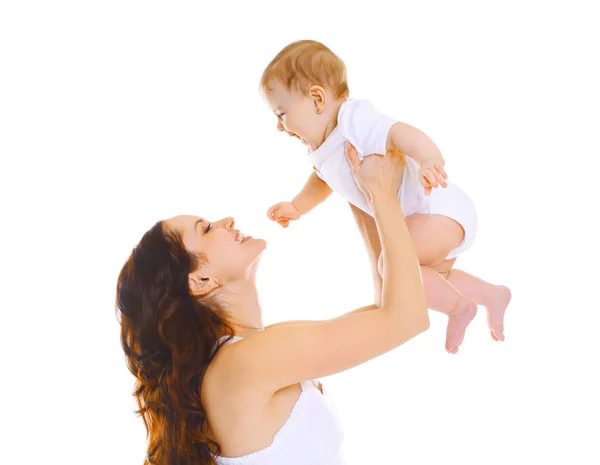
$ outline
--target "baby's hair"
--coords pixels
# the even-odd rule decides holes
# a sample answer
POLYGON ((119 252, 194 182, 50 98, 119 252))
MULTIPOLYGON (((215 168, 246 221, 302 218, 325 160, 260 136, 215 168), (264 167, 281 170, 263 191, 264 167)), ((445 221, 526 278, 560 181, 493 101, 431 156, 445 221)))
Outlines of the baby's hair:
POLYGON ((319 42, 311 40, 301 40, 290 44, 283 48, 264 70, 260 83, 261 92, 268 90, 270 85, 274 80, 282 83, 288 91, 295 90, 306 94, 312 85, 319 85, 333 93, 336 99, 349 98, 349 91, 346 74, 346 68, 344 62, 327 47, 319 42))

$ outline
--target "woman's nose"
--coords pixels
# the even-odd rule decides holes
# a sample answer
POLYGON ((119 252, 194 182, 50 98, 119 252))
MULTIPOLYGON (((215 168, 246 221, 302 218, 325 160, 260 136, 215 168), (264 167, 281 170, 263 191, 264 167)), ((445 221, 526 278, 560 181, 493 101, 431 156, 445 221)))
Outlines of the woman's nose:
POLYGON ((234 228, 235 224, 234 218, 232 217, 227 217, 222 220, 223 225, 225 228, 230 230, 234 228))

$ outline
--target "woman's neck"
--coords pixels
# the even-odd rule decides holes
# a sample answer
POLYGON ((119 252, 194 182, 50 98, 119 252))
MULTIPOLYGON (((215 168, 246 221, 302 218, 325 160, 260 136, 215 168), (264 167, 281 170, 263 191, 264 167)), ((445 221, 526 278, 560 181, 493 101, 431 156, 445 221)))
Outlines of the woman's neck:
POLYGON ((227 284, 223 290, 226 294, 225 299, 227 302, 226 309, 229 315, 230 323, 234 330, 236 336, 245 337, 253 333, 264 329, 262 318, 262 313, 255 284, 253 280, 251 281, 240 281, 227 284))

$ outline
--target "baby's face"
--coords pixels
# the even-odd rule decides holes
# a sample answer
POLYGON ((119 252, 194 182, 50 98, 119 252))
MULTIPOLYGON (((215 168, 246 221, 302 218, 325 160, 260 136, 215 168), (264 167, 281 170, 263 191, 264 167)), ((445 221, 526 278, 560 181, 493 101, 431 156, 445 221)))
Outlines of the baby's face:
POLYGON ((317 113, 313 100, 297 91, 289 91, 279 82, 272 82, 269 90, 266 90, 264 95, 267 104, 277 117, 277 129, 284 132, 293 137, 297 138, 312 151, 317 149, 323 142, 327 122, 322 116, 317 113))

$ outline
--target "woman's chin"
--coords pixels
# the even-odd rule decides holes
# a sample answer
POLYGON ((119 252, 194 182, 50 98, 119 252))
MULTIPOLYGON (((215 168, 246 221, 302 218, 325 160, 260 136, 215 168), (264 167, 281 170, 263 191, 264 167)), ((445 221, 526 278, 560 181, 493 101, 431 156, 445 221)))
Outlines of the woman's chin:
POLYGON ((251 268, 255 271, 261 258, 263 253, 266 248, 266 241, 262 239, 255 239, 253 238, 244 245, 249 256, 249 264, 251 268))
POLYGON ((251 238, 251 242, 254 242, 259 248, 260 246, 263 251, 265 249, 267 244, 266 240, 262 239, 255 238, 251 238))
POLYGON ((247 236, 241 243, 242 247, 247 248, 249 248, 262 251, 266 248, 266 240, 257 238, 254 238, 250 236, 247 236))

